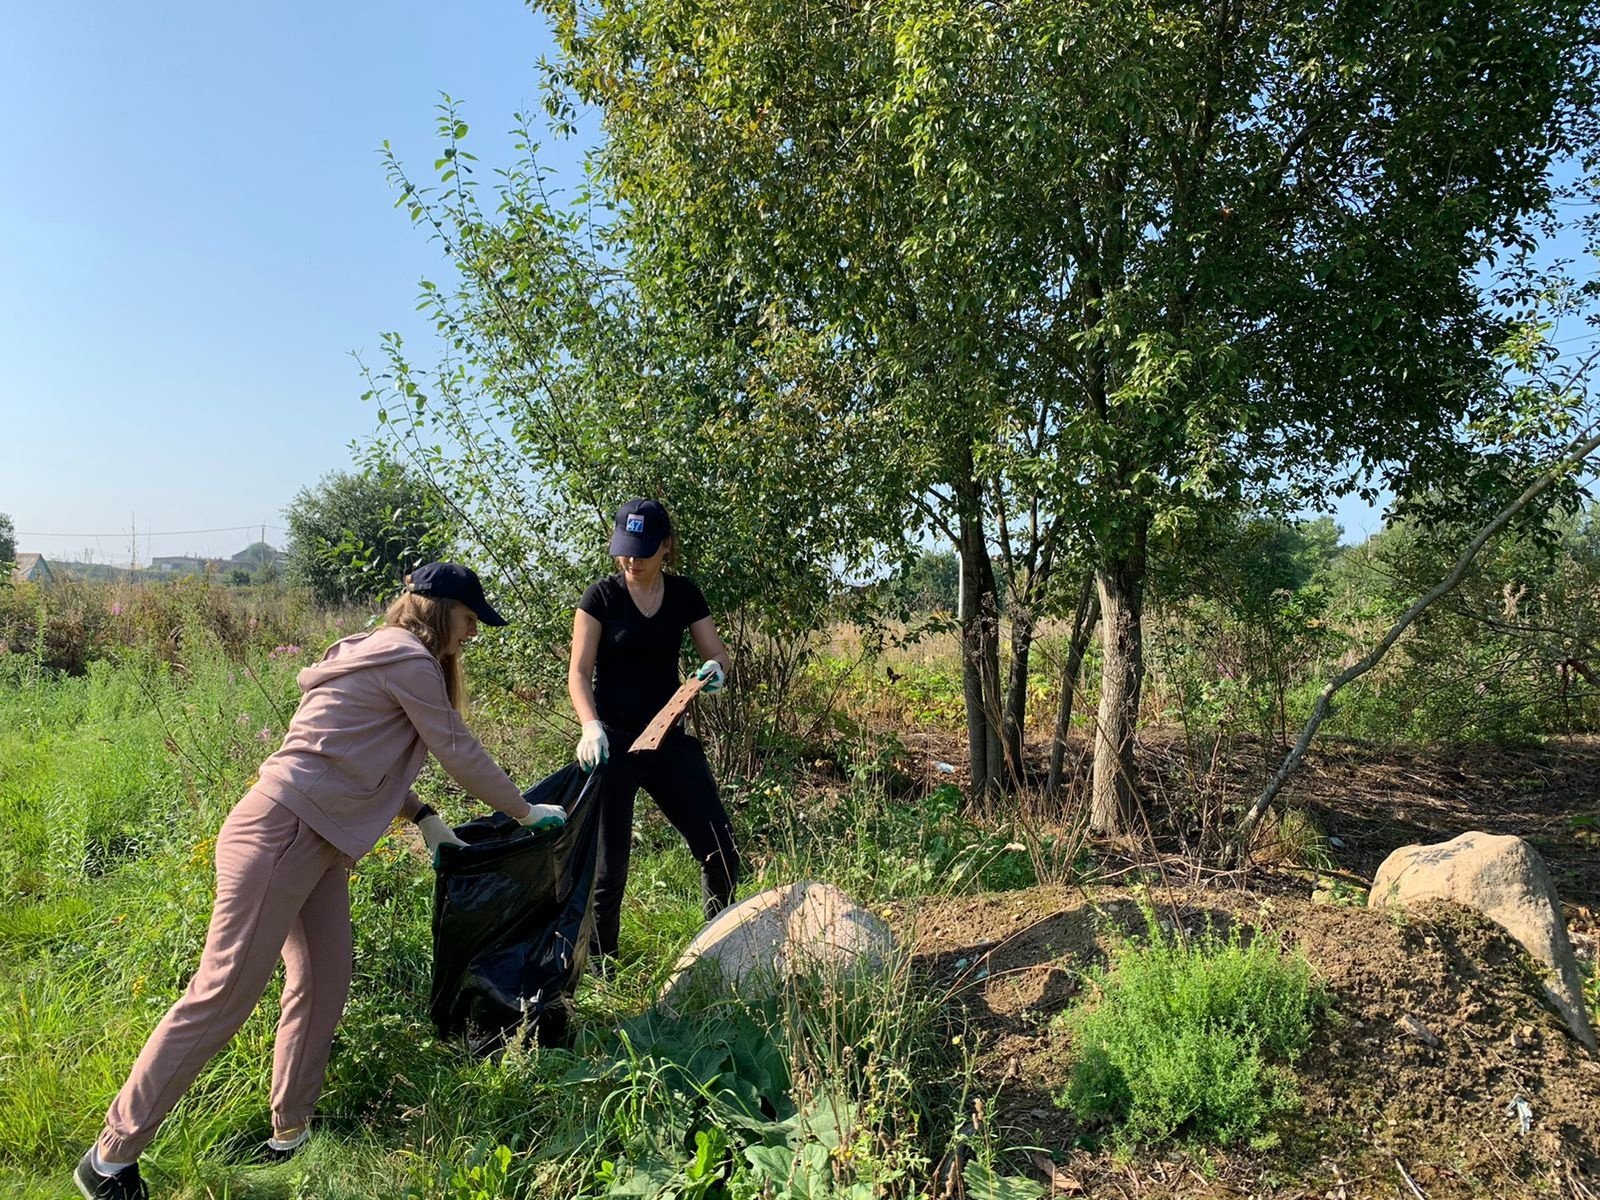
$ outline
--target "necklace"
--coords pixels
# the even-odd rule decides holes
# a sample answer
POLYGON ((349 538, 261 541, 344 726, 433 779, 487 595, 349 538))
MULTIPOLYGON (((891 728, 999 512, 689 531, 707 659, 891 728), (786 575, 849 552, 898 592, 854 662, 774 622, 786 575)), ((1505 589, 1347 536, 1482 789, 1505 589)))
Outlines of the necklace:
POLYGON ((628 590, 631 598, 636 608, 644 618, 651 618, 660 610, 664 597, 664 580, 658 579, 654 588, 642 588, 636 591, 630 584, 628 590))

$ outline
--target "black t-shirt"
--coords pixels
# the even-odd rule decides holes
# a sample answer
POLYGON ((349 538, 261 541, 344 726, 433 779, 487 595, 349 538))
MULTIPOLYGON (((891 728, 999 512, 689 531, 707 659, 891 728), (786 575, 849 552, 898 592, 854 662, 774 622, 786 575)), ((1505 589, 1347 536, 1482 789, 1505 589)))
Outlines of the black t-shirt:
POLYGON ((619 573, 602 579, 588 588, 577 607, 597 619, 602 627, 595 668, 594 693, 599 719, 616 729, 635 734, 643 730, 679 686, 679 662, 685 631, 695 622, 711 614, 701 590, 689 578, 663 573, 664 594, 659 610, 648 619, 642 615, 629 594, 624 578, 619 573))

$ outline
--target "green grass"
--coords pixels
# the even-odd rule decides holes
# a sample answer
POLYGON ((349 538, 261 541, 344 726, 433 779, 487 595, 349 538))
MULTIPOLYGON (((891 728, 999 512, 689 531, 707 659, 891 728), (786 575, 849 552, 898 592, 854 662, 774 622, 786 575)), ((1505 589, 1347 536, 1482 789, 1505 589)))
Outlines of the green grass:
MULTIPOLYGON (((700 925, 697 868, 669 824, 642 802, 616 977, 580 988, 577 1048, 521 1051, 487 1063, 436 1037, 426 1019, 431 952, 432 873, 400 835, 384 839, 351 878, 357 974, 336 1042, 312 1146, 290 1165, 249 1167, 244 1154, 265 1132, 277 985, 177 1108, 143 1161, 160 1196, 269 1198, 575 1196, 664 1192, 708 1197, 863 1195, 915 1178, 964 1112, 962 1063, 952 1063, 943 1019, 902 960, 882 976, 844 988, 818 981, 757 1004, 713 1003, 675 1023, 644 1016, 681 949, 700 925)), ((0 985, 0 1196, 57 1197, 144 1039, 195 969, 210 912, 215 831, 281 733, 296 696, 294 676, 319 641, 303 634, 304 655, 273 653, 271 644, 229 645, 191 627, 178 662, 138 650, 92 661, 81 676, 56 675, 24 655, 0 655, 0 985)), ((949 790, 917 804, 892 798, 881 755, 868 755, 840 796, 813 804, 783 775, 727 789, 750 868, 743 892, 811 876, 837 881, 864 900, 1033 882, 1027 855, 1007 849, 1012 831, 967 822, 949 790)), ((538 778, 567 752, 518 733, 542 726, 510 693, 486 693, 478 719, 497 756, 518 778, 538 778)), ((479 811, 431 768, 418 789, 453 819, 479 811)))
POLYGON ((1237 927, 1224 938, 1209 928, 1187 940, 1164 930, 1154 910, 1146 904, 1147 939, 1122 941, 1113 948, 1109 967, 1092 975, 1092 997, 1063 1015, 1074 1036, 1078 1060, 1059 1102, 1085 1122, 1110 1124, 1114 1141, 1125 1148, 1183 1138, 1195 1143, 1226 1145, 1259 1135, 1273 1114, 1292 1110, 1297 1100, 1288 1068, 1307 1047, 1321 1001, 1308 964, 1264 936, 1245 938, 1237 927))

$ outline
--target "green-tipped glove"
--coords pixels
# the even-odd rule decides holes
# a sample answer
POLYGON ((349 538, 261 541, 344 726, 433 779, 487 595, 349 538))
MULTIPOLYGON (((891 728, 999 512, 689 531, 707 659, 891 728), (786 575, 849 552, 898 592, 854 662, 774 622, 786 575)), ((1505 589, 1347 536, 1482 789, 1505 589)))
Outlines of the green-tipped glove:
POLYGON ((566 822, 566 813, 560 806, 544 804, 531 804, 527 815, 517 821, 520 825, 536 832, 563 827, 566 822))
POLYGON ((707 680, 701 694, 715 694, 723 689, 725 682, 725 672, 720 662, 716 660, 707 660, 695 671, 695 678, 707 680))

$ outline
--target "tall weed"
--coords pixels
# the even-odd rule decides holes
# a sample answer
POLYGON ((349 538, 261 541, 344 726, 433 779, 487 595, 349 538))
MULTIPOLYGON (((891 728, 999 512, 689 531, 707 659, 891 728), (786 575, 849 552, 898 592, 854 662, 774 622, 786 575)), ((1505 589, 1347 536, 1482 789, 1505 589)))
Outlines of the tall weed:
POLYGON ((894 756, 892 751, 856 763, 849 784, 835 792, 800 791, 791 783, 771 775, 752 781, 734 793, 759 866, 776 883, 808 878, 830 880, 860 901, 873 902, 933 893, 962 894, 980 890, 1008 890, 1036 885, 1041 864, 1057 862, 1059 849, 1074 854, 1077 844, 1070 832, 1025 831, 1016 820, 985 821, 968 811, 960 788, 946 782, 919 796, 912 786, 902 796, 884 782, 884 758, 894 756))
POLYGON ((624 1024, 592 1067, 571 1077, 578 1084, 608 1083, 598 1107, 595 1180, 604 1194, 655 1197, 867 1197, 892 1193, 925 1174, 940 1113, 963 1097, 944 1094, 964 1072, 952 1071, 937 1004, 914 981, 905 954, 874 971, 843 977, 822 975, 791 978, 770 997, 755 1000, 707 992, 677 1015, 649 1013, 624 1024))

